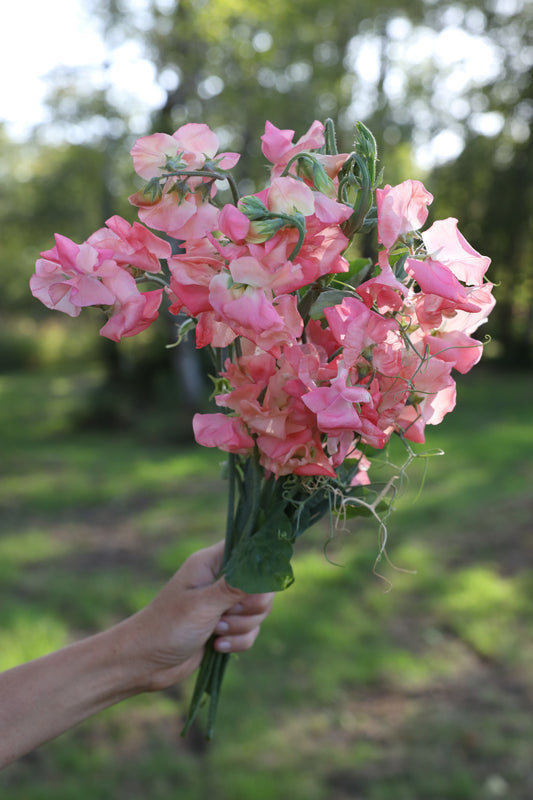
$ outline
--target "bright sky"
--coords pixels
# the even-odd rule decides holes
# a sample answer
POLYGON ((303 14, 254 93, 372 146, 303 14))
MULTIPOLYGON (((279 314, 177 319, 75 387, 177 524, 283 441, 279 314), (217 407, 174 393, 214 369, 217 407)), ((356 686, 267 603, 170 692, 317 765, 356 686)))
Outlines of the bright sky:
POLYGON ((0 50, 0 120, 7 122, 9 134, 17 138, 25 135, 32 124, 45 119, 42 102, 47 90, 47 73, 58 66, 77 67, 89 79, 97 83, 104 80, 103 64, 108 60, 111 64, 104 78, 120 93, 123 89, 127 93, 134 91, 142 103, 155 108, 162 100, 161 90, 155 85, 153 67, 141 58, 136 44, 130 43, 109 54, 90 16, 84 12, 82 0, 3 0, 0 12, 0 28, 3 32, 0 50))

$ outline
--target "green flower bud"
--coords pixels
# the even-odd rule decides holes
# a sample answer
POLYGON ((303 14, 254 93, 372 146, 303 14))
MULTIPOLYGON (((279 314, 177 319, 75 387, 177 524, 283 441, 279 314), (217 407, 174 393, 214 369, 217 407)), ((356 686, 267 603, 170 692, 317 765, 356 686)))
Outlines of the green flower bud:
POLYGON ((264 219, 269 215, 269 211, 261 200, 253 195, 243 197, 239 200, 238 207, 239 210, 252 221, 264 219))

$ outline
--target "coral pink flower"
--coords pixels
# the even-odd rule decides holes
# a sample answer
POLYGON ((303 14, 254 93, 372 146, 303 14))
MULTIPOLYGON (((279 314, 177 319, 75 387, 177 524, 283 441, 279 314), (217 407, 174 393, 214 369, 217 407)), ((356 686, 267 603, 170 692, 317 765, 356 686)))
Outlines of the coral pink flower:
POLYGON ((371 363, 384 374, 395 375, 400 367, 402 341, 399 334, 398 323, 392 319, 387 319, 366 307, 362 301, 352 297, 347 297, 338 305, 324 309, 326 319, 336 340, 343 348, 343 359, 347 365, 354 365, 362 360, 367 363, 371 363))
POLYGON ((208 202, 203 200, 198 193, 187 193, 183 198, 176 192, 166 187, 160 199, 154 201, 141 191, 129 197, 131 203, 139 208, 138 214, 141 221, 150 227, 165 232, 174 238, 181 239, 199 239, 217 227, 218 209, 208 202))
POLYGON ((337 377, 327 386, 316 387, 302 397, 304 404, 317 415, 317 426, 320 431, 333 435, 338 435, 344 430, 357 431, 360 424, 360 418, 356 406, 361 403, 369 402, 371 397, 367 389, 360 386, 350 386, 347 382, 348 372, 346 368, 341 368, 337 377))
POLYGON ((427 206, 432 202, 433 197, 425 188, 421 182, 414 180, 407 180, 392 188, 389 184, 383 189, 376 189, 376 198, 378 221, 378 239, 387 249, 391 248, 399 237, 406 233, 418 230, 426 221, 428 214, 427 206))
POLYGON ((201 348, 210 345, 216 348, 225 348, 236 339, 237 333, 213 311, 206 311, 199 314, 196 329, 196 344, 197 348, 201 348))
POLYGON ((477 330, 479 326, 485 323, 494 306, 496 301, 492 294, 493 284, 485 282, 482 286, 467 290, 468 294, 468 298, 479 310, 470 312, 459 310, 453 315, 444 316, 439 329, 441 331, 459 330, 466 334, 470 334, 477 330))
POLYGON ((405 269, 409 276, 414 278, 424 294, 433 294, 452 302, 456 308, 466 311, 480 311, 479 306, 470 301, 467 291, 449 268, 442 264, 429 258, 422 261, 411 259, 406 260, 405 269))
POLYGON ((320 439, 309 431, 304 430, 281 439, 267 435, 259 435, 256 440, 261 454, 260 462, 267 472, 271 472, 278 477, 286 474, 309 475, 324 475, 332 477, 337 476, 323 449, 320 439))
POLYGON ((230 417, 224 413, 198 414, 193 415, 192 423, 195 438, 198 444, 208 447, 217 447, 227 452, 239 454, 246 454, 254 447, 254 441, 248 433, 242 420, 236 417, 230 417))
POLYGON ((223 268, 223 263, 211 249, 203 248, 203 253, 188 248, 189 252, 173 256, 168 259, 168 265, 171 273, 170 290, 175 299, 170 309, 172 313, 178 313, 183 305, 193 317, 202 312, 211 310, 211 304, 209 300, 209 286, 212 279, 223 268), (177 299, 180 304, 175 304, 177 299))
POLYGON ((319 149, 324 143, 324 125, 316 119, 305 134, 293 145, 293 139, 295 132, 287 129, 283 130, 278 128, 268 121, 265 125, 265 132, 261 138, 262 142, 262 151, 266 158, 273 164, 272 173, 274 177, 281 175, 287 164, 292 157, 305 150, 319 149))
POLYGON ((210 282, 209 301, 219 320, 228 325, 235 333, 249 339, 267 352, 277 349, 284 343, 294 343, 301 334, 303 326, 303 322, 297 310, 297 298, 292 295, 281 295, 270 300, 262 289, 242 284, 234 284, 230 275, 226 272, 217 274, 210 282))
MULTIPOLYGON (((399 281, 395 277, 388 263, 382 267, 381 273, 377 276, 366 281, 358 286, 355 291, 361 298, 367 307, 371 309, 374 304, 380 314, 386 314, 394 311, 398 311, 403 307, 404 298, 407 293, 406 287, 399 281)), ((380 257, 384 252, 382 250, 380 257)))
POLYGON ((239 243, 243 241, 247 237, 250 227, 250 220, 237 208, 230 204, 226 204, 222 209, 219 215, 218 222, 219 230, 226 236, 234 242, 239 243))
POLYGON ((407 439, 416 442, 424 443, 424 429, 426 424, 435 425, 439 424, 447 413, 453 410, 456 400, 456 385, 450 373, 452 365, 437 358, 430 358, 420 365, 420 358, 411 351, 404 356, 403 373, 410 390, 410 403, 405 405, 396 418, 396 423, 404 432, 407 439))
POLYGON ((105 279, 106 286, 112 291, 115 299, 112 308, 112 313, 106 324, 100 330, 101 335, 118 343, 122 338, 134 336, 147 328, 156 320, 162 297, 163 290, 155 290, 142 293, 138 290, 135 280, 130 274, 119 268, 111 277, 105 279))
POLYGON ((171 254, 171 247, 169 243, 160 238, 137 222, 132 225, 116 214, 106 221, 106 227, 97 231, 88 238, 88 243, 100 250, 105 249, 110 251, 114 260, 121 266, 130 266, 145 271, 156 273, 161 270, 160 259, 167 259, 171 254))

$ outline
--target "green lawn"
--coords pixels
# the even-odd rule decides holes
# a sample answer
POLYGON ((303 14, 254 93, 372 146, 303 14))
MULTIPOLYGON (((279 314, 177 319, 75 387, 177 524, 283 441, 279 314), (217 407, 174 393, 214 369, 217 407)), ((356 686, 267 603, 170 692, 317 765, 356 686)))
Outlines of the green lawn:
MULTIPOLYGON (((458 381, 458 409, 428 436, 428 448, 443 448, 445 456, 430 459, 423 493, 417 497, 424 470, 422 461, 414 463, 409 485, 389 523, 389 565, 383 558, 373 572, 380 543, 371 522, 337 531, 325 557, 322 547, 329 530, 323 525, 303 537, 296 550, 294 586, 277 598, 274 611, 253 650, 232 661, 228 670, 214 741, 207 747, 198 729, 185 741, 179 735, 192 685, 122 703, 48 744, 0 774, 1 800, 208 800, 492 800, 531 800, 533 793, 533 375, 491 373, 480 370, 458 381)), ((198 448, 181 450, 122 433, 113 435, 71 428, 71 412, 83 401, 93 379, 19 374, 0 376, 0 603, 0 668, 5 668, 107 625, 145 604, 192 550, 218 539, 224 526, 225 488, 219 477, 220 454, 198 448)))

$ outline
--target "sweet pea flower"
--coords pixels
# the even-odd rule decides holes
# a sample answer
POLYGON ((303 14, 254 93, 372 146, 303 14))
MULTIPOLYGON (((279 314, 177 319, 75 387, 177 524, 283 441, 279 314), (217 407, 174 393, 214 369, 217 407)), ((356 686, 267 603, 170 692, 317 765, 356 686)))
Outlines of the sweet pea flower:
POLYGON ((423 293, 436 295, 452 302, 456 308, 466 311, 480 311, 479 306, 472 302, 466 289, 458 280, 452 271, 445 265, 427 258, 422 261, 416 259, 408 258, 405 264, 405 269, 408 275, 416 280, 423 293))
POLYGON ((376 189, 376 198, 378 222, 378 241, 384 245, 387 250, 391 248, 400 236, 410 232, 419 230, 425 222, 428 216, 428 205, 433 201, 433 196, 428 192, 420 181, 414 180, 407 180, 393 187, 388 185, 383 189, 376 189))
POLYGON ((306 150, 319 149, 324 143, 324 125, 316 119, 305 134, 294 144, 293 139, 296 131, 287 129, 279 129, 267 120, 265 127, 265 132, 261 138, 262 142, 262 151, 266 158, 273 164, 272 173, 273 178, 281 175, 291 158, 301 152, 306 150))
POLYGON ((120 269, 112 259, 110 251, 102 252, 88 243, 78 245, 63 235, 55 234, 56 246, 50 250, 43 251, 36 263, 36 271, 30 280, 30 288, 33 295, 49 308, 61 311, 73 317, 79 316, 82 308, 87 306, 112 305, 116 299, 113 292, 102 282, 102 278, 111 276, 120 269))
POLYGON ((239 454, 246 454, 254 448, 254 441, 247 431, 242 419, 221 413, 197 414, 193 416, 192 422, 195 439, 198 444, 208 447, 216 447, 227 452, 239 454))
POLYGON ((384 374, 395 375, 400 367, 402 344, 398 323, 393 319, 387 319, 367 308, 361 300, 351 297, 345 297, 341 304, 324 309, 324 314, 332 332, 339 345, 343 347, 343 360, 349 367, 360 363, 364 367, 370 364, 384 374))
POLYGON ((237 332, 218 316, 216 312, 212 311, 205 311, 198 314, 196 329, 196 348, 202 348, 210 345, 215 348, 224 348, 229 346, 237 337, 237 332))
POLYGON ((324 451, 320 438, 309 431, 304 430, 300 432, 292 434, 282 439, 267 435, 259 435, 256 440, 260 453, 260 463, 267 472, 271 472, 278 477, 290 474, 306 476, 315 475, 323 475, 335 478, 336 474, 324 451))
POLYGON ((361 403, 369 402, 371 397, 367 389, 360 386, 352 386, 347 383, 348 370, 342 366, 337 377, 327 386, 316 387, 302 397, 303 403, 316 414, 318 429, 324 433, 332 435, 338 435, 344 430, 357 431, 361 421, 356 406, 361 403))
POLYGON ((425 335, 421 341, 422 347, 422 352, 426 352, 431 357, 439 359, 450 364, 459 372, 464 374, 470 371, 475 364, 479 362, 482 355, 483 347, 479 341, 458 330, 454 330, 447 332, 436 332, 432 335, 425 335))
POLYGON ((187 253, 174 255, 168 259, 168 264, 171 275, 170 288, 174 301, 170 308, 171 313, 179 313, 182 307, 186 308, 190 315, 196 316, 202 312, 211 310, 211 304, 209 298, 209 288, 212 278, 221 271, 224 265, 214 250, 205 247, 200 250, 189 248, 187 253))
POLYGON ((218 209, 197 193, 188 192, 183 198, 177 191, 171 191, 172 183, 163 190, 162 196, 158 199, 153 199, 142 191, 137 192, 129 198, 130 202, 139 208, 138 214, 141 221, 150 227, 164 232, 176 239, 199 239, 217 227, 218 209))
MULTIPOLYGON (((407 293, 406 287, 395 277, 389 264, 385 263, 382 267, 381 271, 379 275, 364 282, 358 286, 355 291, 369 309, 374 305, 380 314, 385 314, 400 310, 403 307, 404 299, 407 293)), ((381 251, 380 256, 384 255, 384 251, 381 251)))
POLYGON ((471 334, 487 321, 489 315, 494 307, 496 300, 492 294, 493 284, 485 282, 482 286, 467 290, 469 300, 477 307, 477 311, 470 312, 459 309, 452 315, 444 316, 439 328, 441 332, 454 330, 458 330, 467 334, 471 334))
POLYGON ((296 212, 298 212, 305 216, 309 216, 314 213, 315 207, 314 193, 303 181, 297 180, 291 177, 282 177, 273 179, 268 189, 266 201, 267 208, 272 212, 281 213, 290 215, 296 212))
POLYGON ((151 325, 157 317, 163 293, 163 289, 144 292, 140 292, 133 277, 124 270, 118 268, 111 277, 105 279, 106 285, 114 295, 114 302, 111 309, 111 314, 106 324, 100 329, 100 335, 119 343, 122 338, 133 336, 143 331, 151 325))
MULTIPOLYGON (((191 170, 197 170, 202 168, 207 161, 215 158, 219 145, 218 137, 205 124, 187 123, 176 130, 172 136, 162 133, 156 133, 139 139, 135 142, 131 151, 135 170, 141 177, 148 181, 155 177, 159 177, 164 170, 168 159, 175 159, 179 155, 184 169, 191 170)), ((222 153, 217 156, 217 164, 220 169, 227 170, 232 168, 238 161, 240 157, 237 153, 222 153)))
POLYGON ((240 284, 233 284, 230 274, 220 273, 211 279, 209 291, 209 301, 212 308, 226 321, 230 324, 234 324, 241 329, 245 328, 260 333, 273 329, 277 331, 282 330, 284 326, 283 322, 262 290, 251 286, 240 284))
POLYGON ((409 390, 409 403, 405 405, 396 418, 396 424, 404 431, 405 437, 411 441, 424 443, 424 429, 426 424, 435 425, 439 424, 447 413, 453 410, 456 400, 456 386, 451 374, 452 365, 437 358, 428 358, 421 366, 419 357, 412 351, 404 354, 403 365, 403 373, 409 390))
POLYGON ((467 241, 457 228, 458 222, 454 217, 434 222, 432 226, 425 231, 421 235, 428 254, 432 260, 436 260, 450 269, 458 280, 462 281, 468 285, 481 285, 485 274, 491 262, 489 258, 478 253, 467 241))
POLYGON ((240 243, 246 239, 250 228, 250 221, 248 217, 237 208, 230 204, 226 204, 221 210, 218 219, 218 224, 219 230, 233 242, 240 243))
POLYGON ((172 250, 170 244, 157 236, 142 225, 135 221, 132 226, 120 216, 116 215, 106 220, 106 227, 100 229, 90 236, 86 242, 98 249, 103 249, 111 251, 114 260, 121 266, 130 266, 143 271, 157 273, 161 271, 160 259, 167 259, 171 254, 172 250))

